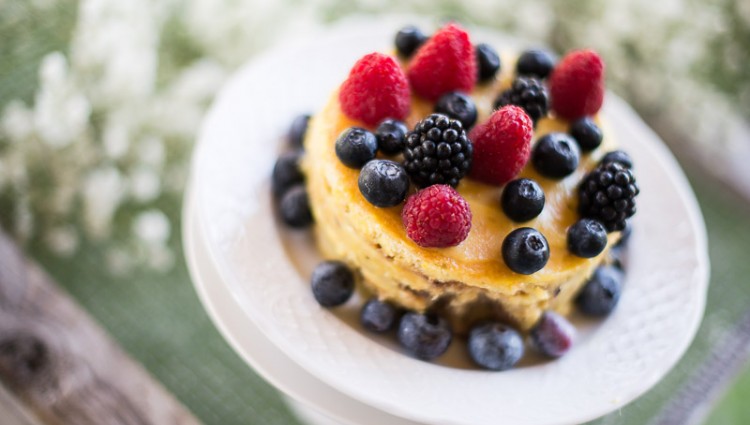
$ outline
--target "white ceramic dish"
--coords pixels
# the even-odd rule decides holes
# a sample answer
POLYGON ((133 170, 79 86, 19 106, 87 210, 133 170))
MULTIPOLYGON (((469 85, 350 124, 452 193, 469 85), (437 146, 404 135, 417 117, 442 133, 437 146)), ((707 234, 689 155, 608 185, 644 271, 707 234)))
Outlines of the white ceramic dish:
MULTIPOLYGON (((678 360, 693 338, 703 313, 708 277, 705 231, 697 204, 677 163, 659 140, 622 101, 609 94, 603 111, 621 144, 633 156, 642 191, 631 246, 626 287, 616 312, 603 322, 578 322, 580 334, 576 347, 562 359, 547 363, 531 362, 501 374, 467 368, 461 346, 454 343, 446 361, 454 367, 419 361, 402 354, 387 338, 373 338, 355 325, 357 299, 337 311, 320 308, 310 294, 307 279, 317 257, 306 233, 290 233, 277 224, 269 193, 269 177, 281 136, 296 113, 318 109, 358 57, 371 51, 388 49, 393 35, 403 21, 373 20, 339 26, 312 42, 282 46, 246 65, 221 92, 204 123, 194 157, 193 170, 197 220, 205 231, 207 255, 221 276, 216 284, 225 286, 247 317, 274 345, 310 374, 346 395, 385 412, 421 423, 462 425, 582 423, 621 407, 653 386, 678 360)), ((517 43, 493 33, 472 30, 475 39, 503 48, 517 43)), ((233 321, 225 334, 240 335, 247 327, 233 321)))

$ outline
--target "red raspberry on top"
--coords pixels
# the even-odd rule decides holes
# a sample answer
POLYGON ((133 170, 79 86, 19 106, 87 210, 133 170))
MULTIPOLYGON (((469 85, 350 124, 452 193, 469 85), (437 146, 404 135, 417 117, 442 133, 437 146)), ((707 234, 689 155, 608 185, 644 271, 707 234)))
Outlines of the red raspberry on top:
POLYGON ((566 55, 554 69, 549 80, 552 110, 559 116, 568 120, 572 120, 596 114, 602 106, 604 95, 604 76, 605 66, 599 55, 592 50, 577 50, 566 55))
POLYGON ((440 248, 458 245, 466 239, 471 228, 472 214, 468 203, 455 189, 447 185, 432 185, 409 197, 406 202, 402 212, 402 219, 408 237, 420 246, 440 248))
POLYGON ((531 139, 533 135, 533 122, 526 112, 520 107, 513 105, 509 105, 496 110, 490 117, 488 121, 474 127, 469 136, 474 148, 470 177, 488 184, 502 185, 513 179, 521 170, 529 160, 531 149, 531 139))
POLYGON ((452 91, 470 92, 476 83, 477 75, 477 65, 473 46, 466 31, 456 24, 451 23, 438 30, 433 36, 420 47, 411 61, 407 72, 410 83, 415 93, 428 100, 435 101, 443 94, 452 91))
POLYGON ((351 70, 349 75, 340 88, 339 99, 343 113, 350 118, 362 121, 369 126, 376 126, 387 117, 402 120, 408 116, 410 108, 410 94, 409 85, 405 74, 398 64, 392 57, 379 53, 371 53, 358 60, 351 70))

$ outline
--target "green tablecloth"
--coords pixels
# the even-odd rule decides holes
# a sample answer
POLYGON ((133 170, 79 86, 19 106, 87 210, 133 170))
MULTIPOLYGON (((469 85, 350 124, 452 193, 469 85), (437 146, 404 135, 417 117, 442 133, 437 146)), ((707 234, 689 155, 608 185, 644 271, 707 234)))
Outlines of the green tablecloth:
MULTIPOLYGON (((294 420, 276 391, 258 377, 231 350, 214 328, 200 304, 192 287, 182 255, 179 233, 181 198, 167 194, 154 202, 171 221, 172 235, 168 244, 176 253, 176 264, 170 273, 138 269, 124 277, 114 277, 101 267, 106 262, 99 243, 83 242, 73 258, 62 258, 51 253, 42 241, 32 240, 27 249, 124 347, 206 424, 293 424, 294 420)), ((694 343, 685 357, 669 375, 651 391, 629 406, 602 419, 600 423, 615 424, 644 424, 677 396, 684 396, 680 389, 745 313, 750 295, 750 263, 747 259, 750 231, 749 206, 696 172, 689 174, 704 213, 708 229, 712 272, 706 316, 694 343)), ((60 2, 53 12, 58 18, 39 22, 31 32, 28 28, 34 17, 20 15, 25 9, 21 2, 2 5, 4 13, 0 17, 0 34, 4 37, 0 47, 0 106, 15 97, 31 101, 36 83, 35 70, 43 54, 53 50, 65 50, 76 15, 69 2, 60 2), (14 10, 20 14, 5 13, 14 10)), ((714 413, 710 423, 742 424, 750 422, 744 403, 750 391, 750 373, 746 373, 714 413)), ((14 199, 0 199, 0 212, 7 213, 14 199)), ((127 209, 119 214, 130 214, 127 209)))

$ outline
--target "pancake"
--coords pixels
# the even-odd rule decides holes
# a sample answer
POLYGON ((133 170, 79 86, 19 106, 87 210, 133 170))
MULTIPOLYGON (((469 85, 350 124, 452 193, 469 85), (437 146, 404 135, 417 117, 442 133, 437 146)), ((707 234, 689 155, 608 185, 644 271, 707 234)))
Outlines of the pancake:
MULTIPOLYGON (((603 144, 591 153, 582 154, 577 170, 562 180, 553 180, 540 175, 529 162, 518 176, 533 179, 543 188, 547 200, 540 216, 526 223, 515 223, 504 214, 500 206, 501 187, 487 185, 468 178, 462 179, 456 189, 469 203, 473 217, 471 230, 466 240, 457 246, 448 248, 423 248, 407 237, 401 218, 402 205, 389 208, 379 208, 369 203, 358 190, 359 170, 348 168, 339 161, 334 150, 335 141, 341 132, 352 126, 368 127, 343 115, 338 98, 338 92, 334 92, 323 109, 311 119, 304 141, 305 155, 302 165, 306 178, 311 209, 315 219, 314 231, 317 245, 324 257, 343 261, 359 274, 362 287, 377 297, 409 310, 421 312, 434 311, 448 318, 456 332, 463 333, 478 320, 497 318, 507 321, 524 331, 532 327, 546 309, 568 314, 575 296, 597 267, 607 260, 609 250, 620 237, 619 232, 608 233, 609 242, 604 252, 593 258, 579 258, 567 249, 567 229, 580 218, 577 209, 577 186, 586 173, 595 167, 602 154, 617 147, 612 135, 600 118, 595 119, 604 132, 603 144), (509 269, 502 259, 501 248, 504 239, 513 229, 532 226, 546 236, 550 249, 549 261, 544 268, 530 275, 518 274, 509 269)), ((486 120, 491 112, 494 99, 511 84, 514 70, 512 55, 503 55, 504 70, 491 84, 478 85, 471 94, 479 112, 478 123, 486 120)), ((548 115, 537 122, 532 143, 548 132, 568 132, 569 122, 548 115)), ((434 104, 415 96, 412 100, 410 115, 405 121, 410 128, 433 111, 434 104)))

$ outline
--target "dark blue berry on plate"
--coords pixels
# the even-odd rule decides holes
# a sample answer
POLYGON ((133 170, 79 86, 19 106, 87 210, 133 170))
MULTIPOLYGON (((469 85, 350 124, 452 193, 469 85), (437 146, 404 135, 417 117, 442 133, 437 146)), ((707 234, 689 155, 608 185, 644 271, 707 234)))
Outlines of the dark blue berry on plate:
POLYGON ((288 141, 290 146, 295 149, 301 149, 303 146, 304 136, 307 130, 308 125, 310 117, 308 114, 304 114, 297 117, 293 120, 288 133, 288 141))
POLYGON ((405 27, 398 31, 395 38, 395 45, 398 52, 402 57, 409 58, 428 38, 420 29, 415 26, 411 25, 405 27))
POLYGON ((291 187, 304 181, 304 176, 300 169, 299 163, 302 155, 302 151, 298 151, 287 152, 280 155, 275 164, 272 173, 272 191, 275 197, 280 197, 291 187))
POLYGON ((603 251, 607 244, 607 232, 603 224, 596 220, 584 218, 578 221, 568 229, 567 238, 567 245, 570 252, 578 257, 587 258, 592 258, 597 256, 603 251))
POLYGON ((611 151, 604 155, 600 162, 602 164, 609 162, 616 162, 622 164, 626 168, 633 169, 633 162, 630 156, 625 152, 621 150, 617 150, 615 151, 611 151))
POLYGON ((527 227, 514 229, 504 240, 502 246, 502 256, 507 266, 513 271, 520 274, 530 275, 542 269, 548 263, 550 252, 548 243, 544 235, 535 229, 527 227))
POLYGON ((478 69, 478 82, 486 82, 493 79, 501 67, 501 61, 499 56, 493 47, 485 43, 480 43, 475 47, 478 69))
POLYGON ((438 357, 444 353, 448 348, 452 339, 452 332, 447 321, 440 317, 433 314, 422 314, 410 312, 403 315, 399 323, 397 338, 399 342, 411 355, 424 360, 430 360, 438 357))
POLYGON ((436 184, 447 184, 455 188, 461 179, 467 174, 471 166, 473 151, 473 146, 467 135, 462 123, 443 114, 433 114, 419 122, 407 136, 407 145, 404 151, 404 165, 410 178, 418 187, 422 188, 436 184))
POLYGON ((440 97, 435 106, 434 112, 445 115, 451 118, 459 120, 462 124, 464 129, 469 129, 474 125, 477 119, 477 109, 472 99, 466 94, 459 92, 448 92, 440 97))
POLYGON ((476 364, 486 369, 497 371, 501 371, 509 369, 516 365, 523 356, 524 352, 524 344, 521 336, 516 330, 509 326, 498 322, 489 322, 472 328, 468 337, 468 351, 471 358, 476 364))
POLYGON ((588 117, 584 117, 572 123, 569 132, 572 137, 576 140, 582 152, 590 152, 600 146, 603 138, 603 134, 600 128, 596 124, 592 118, 588 117))
POLYGON ((349 168, 360 168, 369 161, 375 158, 378 145, 376 137, 373 133, 365 129, 358 127, 352 127, 343 131, 336 140, 335 147, 335 152, 340 161, 349 168))
POLYGON ((508 105, 516 105, 524 109, 535 124, 540 119, 546 116, 549 109, 549 98, 547 90, 540 80, 530 77, 518 77, 513 82, 511 87, 503 92, 496 100, 494 105, 495 109, 508 105))
POLYGON ((542 211, 545 204, 545 196, 541 187, 533 180, 526 178, 521 178, 512 181, 507 184, 503 190, 501 198, 501 206, 506 215, 512 220, 516 222, 523 222, 528 221, 538 216, 542 211))
POLYGON ((579 213, 583 217, 596 219, 604 225, 608 232, 621 231, 625 228, 627 219, 635 214, 636 210, 635 198, 640 192, 632 171, 620 162, 603 162, 583 178, 579 187, 579 213))
POLYGON ((372 332, 381 333, 391 330, 395 325, 398 314, 398 309, 391 303, 373 298, 366 303, 363 307, 360 316, 360 320, 364 328, 372 332))
POLYGON ((632 225, 630 221, 626 220, 626 223, 624 228, 621 232, 620 238, 615 245, 616 248, 623 248, 627 247, 630 238, 632 234, 632 225))
POLYGON ((311 285, 313 294, 318 303, 322 306, 327 307, 334 307, 343 304, 350 299, 354 291, 355 281, 353 272, 343 263, 339 261, 326 261, 317 265, 312 274, 311 279, 311 285))
POLYGON ((375 135, 377 140, 378 150, 388 155, 395 155, 401 153, 405 146, 405 138, 408 131, 406 124, 400 121, 392 119, 387 119, 380 123, 375 132, 375 135))
POLYGON ((545 311, 534 327, 530 330, 530 339, 534 348, 542 354, 548 357, 557 358, 567 353, 572 346, 575 337, 576 331, 573 325, 564 317, 552 311, 545 311))
POLYGON ((404 167, 399 163, 389 160, 376 159, 367 163, 360 172, 358 183, 360 191, 367 201, 378 207, 390 207, 395 206, 403 202, 407 195, 410 183, 404 167))
POLYGON ((580 155, 579 149, 575 140, 565 133, 549 133, 539 139, 533 149, 531 157, 532 163, 537 171, 544 176, 553 179, 560 179, 569 175, 575 171, 579 163, 580 155))
POLYGON ((540 79, 544 79, 548 77, 554 68, 555 64, 555 57, 550 53, 544 50, 534 49, 525 51, 520 55, 516 64, 516 71, 518 75, 531 76, 540 79))
POLYGON ((303 184, 297 184, 286 191, 281 198, 279 205, 280 214, 283 222, 293 228, 303 228, 308 226, 313 223, 313 218, 310 207, 307 191, 303 184))
POLYGON ((623 274, 621 270, 613 266, 602 266, 597 268, 590 280, 585 285, 576 298, 576 304, 579 310, 586 315, 599 317, 608 315, 616 306, 619 300, 622 290, 623 278, 623 274))

